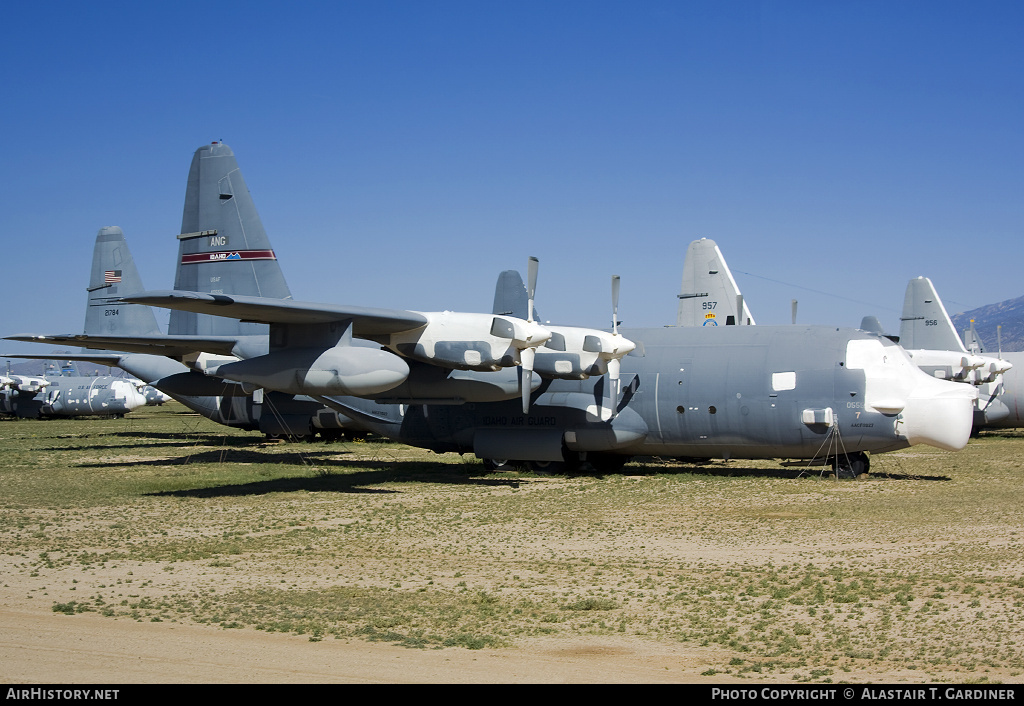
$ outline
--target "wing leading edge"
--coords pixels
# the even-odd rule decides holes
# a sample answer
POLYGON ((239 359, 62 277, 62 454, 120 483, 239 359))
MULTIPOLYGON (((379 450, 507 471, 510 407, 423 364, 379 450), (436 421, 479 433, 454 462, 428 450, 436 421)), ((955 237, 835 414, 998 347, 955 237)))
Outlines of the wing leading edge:
POLYGON ((248 296, 233 296, 181 291, 153 291, 124 298, 125 302, 142 304, 175 310, 233 318, 248 322, 292 324, 318 324, 345 321, 352 321, 353 336, 371 339, 421 328, 428 323, 428 318, 419 312, 301 302, 248 296))

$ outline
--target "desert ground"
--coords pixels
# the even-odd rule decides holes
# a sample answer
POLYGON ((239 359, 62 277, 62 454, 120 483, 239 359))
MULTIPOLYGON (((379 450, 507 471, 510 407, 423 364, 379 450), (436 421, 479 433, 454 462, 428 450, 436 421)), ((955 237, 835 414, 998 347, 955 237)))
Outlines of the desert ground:
POLYGON ((543 476, 527 472, 488 472, 475 457, 436 454, 373 440, 302 444, 266 442, 258 433, 227 430, 174 405, 137 411, 123 420, 0 420, 4 452, 0 509, 0 679, 6 683, 592 683, 596 682, 783 683, 1024 683, 1024 434, 983 434, 957 454, 921 447, 873 457, 870 476, 838 481, 819 468, 775 462, 715 461, 699 467, 667 459, 637 459, 616 475, 543 476))

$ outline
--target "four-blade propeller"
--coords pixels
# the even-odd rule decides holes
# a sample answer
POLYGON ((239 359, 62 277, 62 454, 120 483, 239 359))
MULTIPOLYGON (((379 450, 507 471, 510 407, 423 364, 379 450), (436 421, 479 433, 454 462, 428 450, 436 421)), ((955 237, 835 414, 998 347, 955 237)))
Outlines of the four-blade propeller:
MULTIPOLYGON (((532 346, 528 346, 520 349, 520 358, 522 370, 521 391, 522 407, 524 414, 528 413, 532 388, 532 381, 537 348, 550 338, 550 333, 545 330, 546 336, 543 341, 539 341, 532 346)), ((534 302, 539 263, 537 258, 531 256, 528 261, 527 301, 527 325, 532 326, 539 326, 534 320, 534 302)))
MULTIPOLYGON (((550 327, 557 335, 559 352, 579 353, 579 361, 590 360, 582 368, 569 370, 565 375, 579 379, 595 374, 606 374, 605 398, 602 402, 601 420, 612 419, 616 415, 620 388, 621 359, 636 348, 636 344, 619 333, 617 312, 620 286, 620 278, 616 274, 612 279, 612 332, 576 327, 550 327), (575 342, 567 352, 565 346, 570 340, 575 342), (580 346, 575 352, 570 349, 576 345, 580 346)), ((523 412, 528 414, 533 375, 537 361, 539 345, 521 349, 522 380, 521 386, 523 412)), ((527 322, 535 326, 533 306, 535 295, 538 265, 538 258, 530 257, 528 264, 528 305, 527 322)), ((541 365, 542 374, 551 372, 551 365, 541 365)), ((549 337, 542 344, 551 338, 551 331, 545 330, 549 337)), ((544 359, 545 351, 541 350, 539 356, 544 359)))

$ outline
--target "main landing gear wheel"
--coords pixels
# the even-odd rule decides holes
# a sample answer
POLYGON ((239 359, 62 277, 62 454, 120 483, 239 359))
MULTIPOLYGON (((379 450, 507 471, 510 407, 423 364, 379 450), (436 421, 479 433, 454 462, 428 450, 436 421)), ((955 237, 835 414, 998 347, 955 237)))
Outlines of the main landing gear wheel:
POLYGON ((491 471, 508 471, 515 470, 515 462, 508 459, 488 459, 484 458, 482 462, 486 470, 491 471))
POLYGON ((539 475, 554 475, 566 472, 566 464, 562 462, 552 461, 529 461, 527 465, 531 471, 539 475))
POLYGON ((869 456, 862 452, 849 454, 833 457, 831 464, 834 472, 837 478, 845 478, 849 479, 856 478, 869 472, 870 464, 869 456))
POLYGON ((526 464, 531 471, 540 475, 550 475, 574 473, 578 471, 581 465, 581 461, 577 458, 573 458, 563 461, 530 461, 526 464))

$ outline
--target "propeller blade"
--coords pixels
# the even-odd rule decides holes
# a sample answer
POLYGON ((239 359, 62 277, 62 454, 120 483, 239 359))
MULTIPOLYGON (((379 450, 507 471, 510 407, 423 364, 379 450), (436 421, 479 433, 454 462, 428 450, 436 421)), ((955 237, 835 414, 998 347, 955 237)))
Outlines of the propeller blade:
POLYGON ((635 348, 635 344, 621 336, 618 331, 618 317, 617 313, 620 289, 620 279, 619 275, 612 275, 612 284, 613 326, 611 341, 606 341, 608 347, 602 346, 602 357, 605 361, 607 370, 606 377, 608 400, 608 419, 614 418, 617 412, 619 393, 619 382, 621 358, 635 348))
POLYGON ((793 299, 791 303, 792 324, 794 325, 796 324, 798 303, 797 299, 793 299))
POLYGON ((609 411, 609 418, 613 418, 616 416, 620 390, 620 358, 612 358, 607 362, 608 370, 609 394, 610 398, 609 411))
POLYGON ((532 383, 535 352, 535 348, 525 348, 520 352, 522 368, 521 390, 522 406, 524 414, 529 412, 530 397, 532 390, 532 383))
POLYGON ((528 260, 528 282, 527 286, 528 300, 528 315, 527 320, 532 323, 534 319, 534 302, 536 286, 538 274, 539 262, 537 258, 531 256, 528 260))
POLYGON ((620 277, 617 275, 612 275, 612 287, 613 323, 613 335, 618 335, 618 323, 617 314, 620 285, 620 277))

